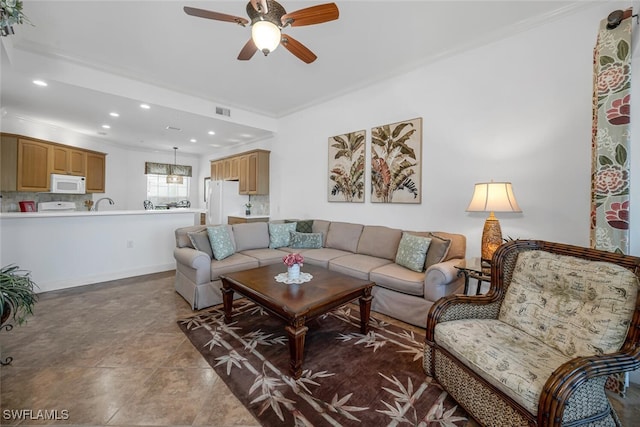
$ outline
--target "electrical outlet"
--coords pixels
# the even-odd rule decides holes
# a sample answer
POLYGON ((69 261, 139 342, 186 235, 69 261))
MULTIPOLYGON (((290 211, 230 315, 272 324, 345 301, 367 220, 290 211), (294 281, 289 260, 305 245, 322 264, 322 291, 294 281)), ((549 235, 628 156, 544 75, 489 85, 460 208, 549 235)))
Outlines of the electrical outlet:
POLYGON ((133 248, 134 244, 135 243, 131 240, 128 240, 126 244, 127 246, 125 247, 129 248, 133 248))

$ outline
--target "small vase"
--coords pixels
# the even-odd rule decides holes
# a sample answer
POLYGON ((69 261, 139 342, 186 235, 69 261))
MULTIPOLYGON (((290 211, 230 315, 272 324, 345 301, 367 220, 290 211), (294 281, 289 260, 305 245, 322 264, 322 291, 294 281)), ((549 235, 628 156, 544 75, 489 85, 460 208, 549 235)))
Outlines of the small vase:
POLYGON ((251 213, 250 209, 246 209, 245 211, 245 215, 248 216, 252 215, 251 214, 251 213))
POLYGON ((288 278, 291 280, 295 280, 299 278, 300 276, 300 266, 299 264, 295 264, 289 267, 288 268, 288 278))

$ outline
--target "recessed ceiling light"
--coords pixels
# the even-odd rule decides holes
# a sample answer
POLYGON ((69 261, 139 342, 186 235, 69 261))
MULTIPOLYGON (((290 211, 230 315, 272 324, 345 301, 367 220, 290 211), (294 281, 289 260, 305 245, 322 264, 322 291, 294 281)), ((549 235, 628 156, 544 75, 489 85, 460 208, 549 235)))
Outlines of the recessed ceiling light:
POLYGON ((49 85, 44 81, 42 80, 33 80, 33 83, 38 86, 45 87, 49 85))
POLYGON ((208 131, 208 134, 211 135, 215 135, 215 132, 213 131, 208 131))
POLYGON ((102 128, 106 129, 110 129, 111 127, 111 126, 107 124, 103 124, 102 127, 102 128))
POLYGON ((147 104, 143 104, 145 103, 141 104, 140 103, 140 107, 144 109, 150 109, 150 106, 147 104))
POLYGON ((197 141, 197 139, 193 138, 191 138, 190 141, 192 143, 196 143, 197 141))
POLYGON ((119 117, 119 113, 115 112, 110 112, 109 115, 113 117, 119 117))

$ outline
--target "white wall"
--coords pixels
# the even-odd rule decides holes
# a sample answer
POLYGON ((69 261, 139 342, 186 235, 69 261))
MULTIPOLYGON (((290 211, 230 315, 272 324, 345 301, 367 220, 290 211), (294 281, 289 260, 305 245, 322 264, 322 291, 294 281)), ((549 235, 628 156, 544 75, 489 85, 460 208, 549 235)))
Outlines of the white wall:
MULTIPOLYGON (((590 197, 592 53, 600 21, 613 10, 611 5, 599 5, 566 18, 492 44, 420 68, 407 74, 281 119, 271 158, 271 217, 323 218, 422 230, 443 230, 465 234, 468 239, 468 256, 478 256, 485 213, 465 213, 475 183, 491 180, 512 182, 523 214, 498 213, 504 237, 541 239, 588 246, 590 197), (361 129, 367 129, 367 166, 369 159, 371 127, 417 117, 423 117, 423 164, 422 205, 372 204, 368 193, 364 204, 327 203, 327 137, 361 129)), ((632 198, 639 199, 640 185, 635 185, 632 198)), ((634 86, 640 87, 639 73, 634 73, 634 86)), ((633 145, 638 146, 640 139, 636 131, 633 145)), ((366 176, 366 189, 370 190, 370 178, 366 176)), ((640 255, 637 243, 633 254, 640 255)), ((637 241, 638 230, 632 240, 637 241)))

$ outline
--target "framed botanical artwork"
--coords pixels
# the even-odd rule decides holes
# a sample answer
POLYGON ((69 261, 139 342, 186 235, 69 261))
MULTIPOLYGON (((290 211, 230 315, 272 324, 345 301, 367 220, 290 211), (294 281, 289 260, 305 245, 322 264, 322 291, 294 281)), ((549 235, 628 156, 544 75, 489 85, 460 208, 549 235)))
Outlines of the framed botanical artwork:
POLYGON ((379 203, 408 203, 421 204, 422 180, 421 176, 422 142, 422 118, 414 119, 376 127, 371 129, 371 201, 379 203))
POLYGON ((328 180, 328 202, 346 202, 363 203, 365 190, 364 176, 365 164, 365 140, 366 130, 357 131, 331 137, 328 140, 329 167, 328 180))

